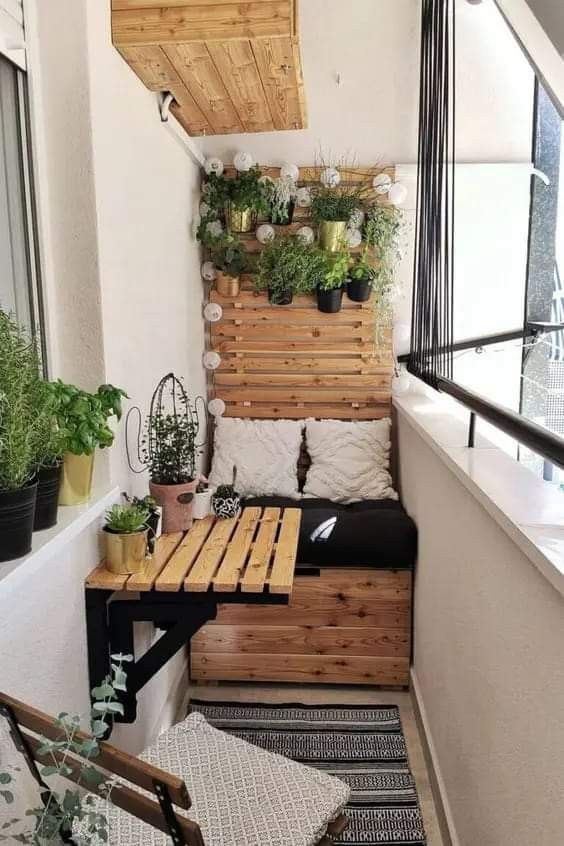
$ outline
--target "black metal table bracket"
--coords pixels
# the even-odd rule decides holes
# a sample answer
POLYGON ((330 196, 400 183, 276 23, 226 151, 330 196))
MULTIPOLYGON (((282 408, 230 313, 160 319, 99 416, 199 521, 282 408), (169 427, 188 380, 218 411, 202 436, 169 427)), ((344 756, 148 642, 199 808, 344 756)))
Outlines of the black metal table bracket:
POLYGON ((206 623, 216 618, 218 604, 288 604, 289 596, 265 593, 249 594, 238 591, 231 593, 220 593, 209 590, 205 593, 179 592, 171 593, 152 591, 140 593, 124 600, 124 594, 102 589, 85 587, 85 596, 89 678, 90 690, 99 685, 111 673, 111 655, 119 653, 134 655, 134 661, 126 666, 128 691, 119 696, 124 708, 124 714, 115 716, 115 722, 133 723, 137 716, 137 694, 191 639, 206 623), (165 631, 141 657, 135 659, 134 626, 135 622, 151 622, 165 631))

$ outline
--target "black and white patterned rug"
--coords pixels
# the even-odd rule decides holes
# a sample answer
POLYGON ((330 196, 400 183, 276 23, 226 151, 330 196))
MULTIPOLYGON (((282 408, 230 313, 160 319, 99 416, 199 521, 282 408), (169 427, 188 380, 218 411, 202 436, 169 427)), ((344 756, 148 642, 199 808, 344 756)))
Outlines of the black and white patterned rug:
POLYGON ((299 704, 270 705, 192 700, 190 708, 203 714, 211 724, 264 749, 321 769, 345 781, 351 787, 351 798, 346 813, 350 821, 347 829, 337 842, 347 846, 372 846, 379 843, 394 846, 425 846, 426 841, 414 778, 410 771, 403 731, 397 706, 307 706, 299 704))

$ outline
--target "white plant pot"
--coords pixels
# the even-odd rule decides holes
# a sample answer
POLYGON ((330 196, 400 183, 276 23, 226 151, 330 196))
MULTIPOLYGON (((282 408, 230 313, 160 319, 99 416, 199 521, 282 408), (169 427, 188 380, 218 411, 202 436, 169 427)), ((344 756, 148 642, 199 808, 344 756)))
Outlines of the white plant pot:
POLYGON ((196 493, 194 497, 193 508, 193 519, 203 519, 211 513, 211 503, 213 492, 212 488, 202 493, 196 493))

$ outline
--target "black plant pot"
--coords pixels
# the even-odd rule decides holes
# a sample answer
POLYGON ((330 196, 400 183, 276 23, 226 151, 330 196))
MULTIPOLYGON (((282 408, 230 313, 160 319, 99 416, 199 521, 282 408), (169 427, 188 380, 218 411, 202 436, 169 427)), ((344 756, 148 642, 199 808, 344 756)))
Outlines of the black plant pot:
POLYGON ((41 468, 38 477, 38 484, 35 510, 34 527, 34 531, 38 531, 46 529, 56 525, 57 521, 59 491, 61 480, 63 463, 61 462, 54 466, 41 468))
POLYGON ((288 305, 292 303, 293 299, 293 290, 279 291, 271 291, 269 288, 268 294, 269 302, 274 305, 288 305))
POLYGON ((285 210, 276 210, 272 209, 270 217, 270 222, 275 225, 284 226, 290 225, 293 221, 295 206, 294 201, 290 201, 285 210))
POLYGON ((0 562, 13 560, 29 553, 31 549, 37 491, 37 484, 36 482, 18 490, 0 491, 0 562))
POLYGON ((347 286, 347 294, 349 299, 356 302, 365 302, 370 298, 371 288, 371 282, 367 279, 349 279, 347 286))
POLYGON ((342 306, 343 287, 327 290, 323 290, 318 287, 317 290, 317 300, 318 310, 325 313, 336 313, 340 311, 342 306))

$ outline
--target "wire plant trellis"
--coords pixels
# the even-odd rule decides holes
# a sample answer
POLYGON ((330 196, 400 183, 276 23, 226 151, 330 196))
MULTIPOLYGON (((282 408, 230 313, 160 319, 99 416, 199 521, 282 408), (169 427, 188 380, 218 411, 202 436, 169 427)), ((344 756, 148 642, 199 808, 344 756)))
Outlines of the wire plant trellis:
POLYGON ((206 418, 205 399, 199 395, 192 404, 180 379, 171 371, 161 379, 152 396, 149 412, 143 428, 143 417, 139 406, 134 406, 129 410, 126 420, 126 448, 128 463, 132 472, 139 474, 149 470, 151 481, 161 484, 179 484, 194 480, 196 473, 196 458, 207 442, 205 438, 199 442, 206 418), (129 444, 130 424, 133 416, 137 417, 135 456, 133 461, 129 444))

